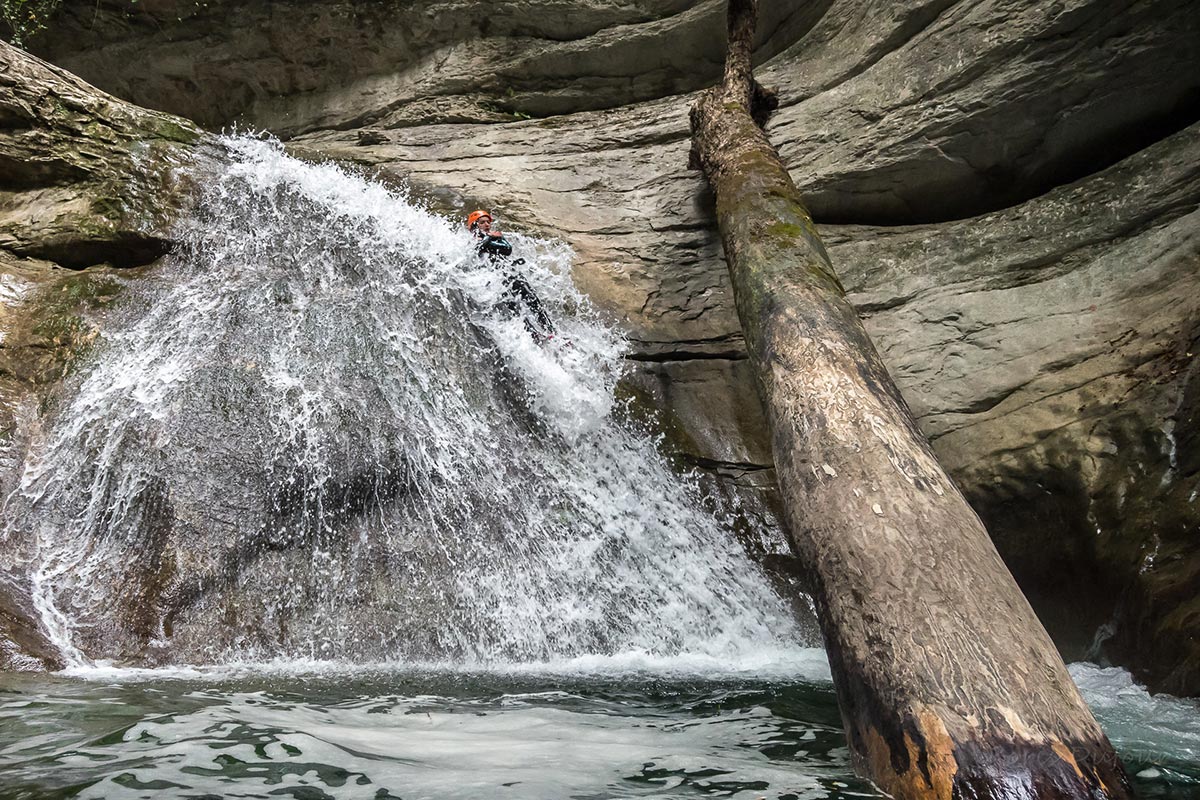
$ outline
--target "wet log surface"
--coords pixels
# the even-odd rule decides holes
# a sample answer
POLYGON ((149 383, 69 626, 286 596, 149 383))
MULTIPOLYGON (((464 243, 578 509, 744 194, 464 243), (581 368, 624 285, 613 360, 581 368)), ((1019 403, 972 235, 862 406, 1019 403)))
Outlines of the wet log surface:
POLYGON ((859 769, 897 797, 1127 797, 1130 791, 1122 766, 1070 679, 1059 654, 996 552, 981 522, 937 461, 848 301, 795 186, 759 124, 773 98, 753 82, 750 60, 755 0, 733 0, 729 6, 730 48, 723 85, 703 95, 692 111, 694 158, 709 179, 750 360, 754 364, 767 410, 787 526, 799 557, 808 567, 849 741, 859 769))

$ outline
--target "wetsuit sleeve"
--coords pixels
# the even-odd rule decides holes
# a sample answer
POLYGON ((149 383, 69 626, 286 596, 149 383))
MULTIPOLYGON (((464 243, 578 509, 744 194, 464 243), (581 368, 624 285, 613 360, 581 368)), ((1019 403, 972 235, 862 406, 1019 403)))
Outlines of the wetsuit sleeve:
POLYGON ((501 237, 485 236, 478 245, 478 251, 482 254, 490 256, 507 257, 511 255, 513 247, 508 241, 501 237))

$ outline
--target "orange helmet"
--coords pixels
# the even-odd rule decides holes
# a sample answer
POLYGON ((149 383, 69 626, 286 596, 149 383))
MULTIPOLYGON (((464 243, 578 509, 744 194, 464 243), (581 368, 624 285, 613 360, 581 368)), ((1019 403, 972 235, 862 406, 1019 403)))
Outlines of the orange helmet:
POLYGON ((469 230, 474 230, 480 220, 485 217, 490 221, 493 219, 490 213, 484 210, 477 210, 470 213, 467 218, 466 223, 469 230))

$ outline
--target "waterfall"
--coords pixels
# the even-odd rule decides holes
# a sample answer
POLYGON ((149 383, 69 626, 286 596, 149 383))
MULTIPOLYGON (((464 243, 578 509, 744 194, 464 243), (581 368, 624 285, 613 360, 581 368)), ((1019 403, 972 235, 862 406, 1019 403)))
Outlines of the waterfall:
POLYGON ((178 248, 149 276, 127 280, 123 301, 107 320, 103 339, 48 412, 21 465, 17 490, 7 499, 5 538, 22 552, 45 629, 72 664, 102 658, 133 663, 201 663, 288 658, 487 664, 541 662, 633 652, 655 657, 700 656, 737 664, 800 646, 801 636, 788 610, 697 486, 668 469, 651 438, 621 412, 613 395, 623 367, 623 340, 572 286, 568 248, 527 236, 511 236, 532 286, 557 321, 558 337, 540 344, 502 304, 506 268, 477 258, 468 232, 397 191, 330 165, 312 165, 287 156, 277 143, 231 137, 231 162, 205 185, 194 213, 180 223, 178 248))

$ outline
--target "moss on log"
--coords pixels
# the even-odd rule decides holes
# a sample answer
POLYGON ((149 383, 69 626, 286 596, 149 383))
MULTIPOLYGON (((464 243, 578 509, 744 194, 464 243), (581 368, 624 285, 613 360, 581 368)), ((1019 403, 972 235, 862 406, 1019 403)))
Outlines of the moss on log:
POLYGON ((1131 796, 1124 768, 1078 692, 1051 641, 996 552, 981 522, 938 463, 849 303, 799 193, 760 125, 772 97, 753 83, 750 52, 757 0, 730 0, 730 46, 723 85, 704 94, 692 110, 694 158, 715 192, 717 216, 749 352, 768 412, 786 524, 798 555, 808 569, 850 746, 859 770, 897 798, 1121 798, 1131 796))

